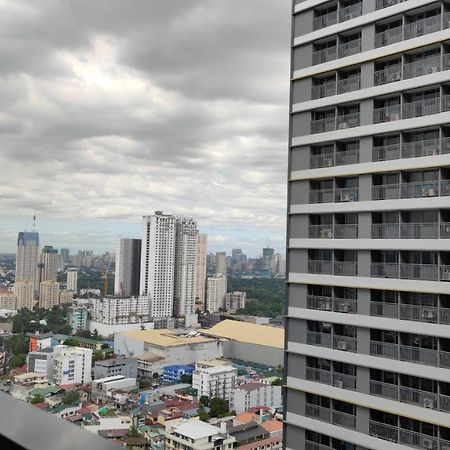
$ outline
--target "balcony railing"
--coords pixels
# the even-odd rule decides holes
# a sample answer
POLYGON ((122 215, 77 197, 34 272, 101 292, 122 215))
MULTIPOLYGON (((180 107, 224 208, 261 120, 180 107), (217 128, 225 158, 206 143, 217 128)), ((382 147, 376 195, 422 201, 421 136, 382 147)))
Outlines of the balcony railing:
POLYGON ((320 420, 328 422, 348 428, 355 428, 356 424, 356 416, 343 412, 334 410, 320 406, 306 403, 305 408, 305 415, 309 417, 313 417, 320 420))
POLYGON ((333 335, 326 333, 317 332, 311 331, 307 331, 307 344, 319 346, 336 349, 344 351, 357 352, 357 339, 352 337, 345 336, 333 335))
POLYGON ((310 156, 310 168, 316 168, 331 167, 335 165, 334 157, 334 153, 330 152, 328 153, 318 154, 310 156))
POLYGON ((431 139, 429 140, 425 140, 413 142, 407 142, 402 144, 402 158, 411 158, 416 157, 431 156, 436 155, 440 153, 440 139, 431 139))
POLYGON ((406 0, 376 0, 376 10, 382 9, 387 7, 391 6, 406 0))
POLYGON ((333 115, 332 117, 328 117, 323 119, 320 119, 312 120, 311 125, 311 133, 313 134, 325 132, 330 131, 334 131, 336 128, 336 119, 333 115))
POLYGON ((342 79, 338 80, 337 87, 337 93, 340 94, 353 91, 360 89, 360 82, 361 78, 359 74, 358 75, 354 75, 347 78, 342 79))
POLYGON ((380 302, 370 301, 370 311, 371 315, 389 318, 399 318, 399 307, 397 303, 380 302))
POLYGON ((430 264, 419 264, 402 263, 400 266, 400 278, 405 279, 414 279, 423 280, 434 281, 438 280, 438 276, 439 270, 438 265, 430 264))
POLYGON ((312 345, 320 346, 330 348, 332 348, 332 335, 330 334, 318 332, 308 331, 307 334, 307 344, 312 345))
POLYGON ((427 75, 441 70, 441 59, 440 55, 430 57, 408 63, 403 66, 403 78, 407 79, 420 76, 427 75))
POLYGON ((357 275, 357 262, 351 261, 340 261, 318 260, 308 260, 308 273, 343 275, 348 275, 350 276, 357 275))
POLYGON ((357 263, 355 262, 341 261, 335 261, 334 264, 334 275, 351 276, 356 276, 357 274, 357 263))
POLYGON ((332 189, 324 189, 320 190, 311 190, 310 193, 310 203, 333 203, 334 201, 334 190, 332 189))
POLYGON ((392 278, 399 278, 399 263, 372 262, 371 265, 371 277, 392 278))
POLYGON ((371 277, 392 278, 415 279, 433 281, 450 281, 450 265, 420 264, 398 263, 373 262, 371 264, 371 277))
POLYGON ((313 51, 312 57, 313 65, 324 63, 329 61, 334 60, 337 58, 337 46, 331 46, 333 47, 329 47, 319 50, 313 51))
POLYGON ((383 69, 374 72, 374 83, 376 86, 393 82, 401 80, 402 77, 401 64, 393 66, 389 66, 383 69))
POLYGON ((374 109, 373 114, 373 124, 392 121, 401 120, 401 108, 400 104, 397 105, 393 105, 374 109))
POLYGON ((339 312, 348 313, 357 313, 357 302, 355 299, 337 298, 322 296, 307 295, 307 308, 310 309, 323 310, 339 312))
POLYGON ((434 16, 423 19, 418 20, 404 25, 404 39, 406 40, 441 30, 441 24, 442 18, 441 14, 439 14, 434 16))
POLYGON ((380 47, 392 44, 401 41, 403 38, 403 28, 401 25, 394 28, 391 28, 381 32, 375 33, 375 47, 380 47))
POLYGON ((315 99, 336 95, 336 81, 332 80, 334 81, 330 81, 312 86, 312 99, 315 99))
POLYGON ((380 224, 372 224, 372 239, 399 239, 400 235, 400 228, 399 223, 384 223, 380 224))
POLYGON ((400 158, 400 144, 392 144, 390 145, 373 147, 372 154, 372 159, 375 163, 377 161, 394 160, 400 158))
POLYGON ((339 21, 342 22, 353 19, 353 18, 358 17, 362 15, 362 2, 360 2, 340 9, 339 12, 339 21))
POLYGON ((335 191, 335 202, 351 202, 358 201, 359 193, 359 189, 356 187, 349 187, 347 188, 336 188, 335 191))
POLYGON ((353 150, 336 152, 335 159, 335 165, 338 166, 343 165, 354 164, 359 162, 359 149, 355 149, 357 150, 353 150))
POLYGON ((402 119, 412 118, 416 117, 420 117, 439 113, 441 110, 441 99, 438 95, 437 97, 416 101, 403 103, 402 108, 402 119))
POLYGON ((337 129, 343 129, 355 127, 359 126, 360 122, 360 116, 359 112, 354 112, 356 113, 351 113, 339 115, 338 114, 336 123, 337 125, 337 129))
POLYGON ((359 162, 359 150, 353 150, 349 151, 336 152, 335 154, 331 152, 320 154, 315 154, 310 156, 310 168, 319 168, 336 166, 341 165, 345 165, 354 164, 359 162))
POLYGON ((339 58, 341 58, 353 55, 361 52, 361 39, 360 38, 344 43, 340 43, 338 47, 338 52, 339 58))
POLYGON ((356 224, 335 224, 334 227, 334 237, 338 239, 356 239, 358 236, 358 225, 356 224))
POLYGON ((308 272, 310 273, 327 274, 332 274, 333 270, 333 265, 332 261, 320 260, 309 260, 308 263, 308 272))
POLYGON ((305 450, 332 450, 331 447, 314 442, 313 441, 305 440, 305 450))
POLYGON ((394 359, 428 365, 437 367, 450 368, 450 353, 448 352, 424 348, 415 347, 375 341, 370 341, 370 354, 387 358, 394 359))
POLYGON ((337 11, 333 11, 326 14, 321 15, 313 19, 313 30, 317 30, 323 28, 333 25, 337 23, 337 11))
POLYGON ((370 394, 387 398, 398 400, 399 394, 398 385, 378 381, 372 380, 370 382, 370 394))
POLYGON ((390 199, 409 198, 434 197, 439 196, 446 196, 450 195, 450 180, 437 181, 430 181, 424 182, 380 185, 374 185, 372 188, 372 200, 381 200, 390 199))
POLYGON ((356 390, 356 377, 352 375, 331 371, 310 367, 306 367, 306 379, 341 388, 352 390, 356 390))

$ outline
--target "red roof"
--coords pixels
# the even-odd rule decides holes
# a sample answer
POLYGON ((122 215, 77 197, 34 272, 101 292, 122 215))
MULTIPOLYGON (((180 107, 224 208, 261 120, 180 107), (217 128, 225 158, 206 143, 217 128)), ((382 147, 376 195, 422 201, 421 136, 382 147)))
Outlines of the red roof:
POLYGON ((265 428, 269 433, 279 432, 280 431, 281 432, 283 428, 283 424, 280 421, 273 419, 269 420, 268 420, 261 423, 261 426, 265 428))
POLYGON ((261 447, 282 442, 282 437, 281 435, 277 435, 269 438, 253 442, 239 447, 240 450, 251 450, 261 448, 261 447))

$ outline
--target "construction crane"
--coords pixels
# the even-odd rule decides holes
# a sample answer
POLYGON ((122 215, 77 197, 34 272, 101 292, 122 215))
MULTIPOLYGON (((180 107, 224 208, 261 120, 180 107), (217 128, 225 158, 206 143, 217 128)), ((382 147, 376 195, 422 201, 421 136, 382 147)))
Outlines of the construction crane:
POLYGON ((107 266, 104 265, 102 271, 101 276, 102 281, 103 279, 103 295, 105 298, 108 294, 108 277, 111 261, 111 260, 109 257, 107 266))

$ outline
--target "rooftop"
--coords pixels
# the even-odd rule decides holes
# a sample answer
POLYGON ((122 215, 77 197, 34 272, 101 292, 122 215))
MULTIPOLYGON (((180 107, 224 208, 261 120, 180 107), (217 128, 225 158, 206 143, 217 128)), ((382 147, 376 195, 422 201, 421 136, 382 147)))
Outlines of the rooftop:
POLYGON ((257 382, 252 382, 250 383, 243 384, 241 385, 236 387, 236 389, 239 389, 244 390, 249 392, 252 391, 256 390, 262 387, 267 387, 268 385, 263 383, 257 382))
POLYGON ((237 341, 253 344, 277 348, 284 349, 284 329, 269 326, 231 320, 225 320, 207 330, 202 330, 202 333, 206 335, 218 338, 224 338, 237 341))
POLYGON ((171 330, 165 329, 160 330, 133 330, 117 333, 116 335, 125 337, 150 343, 151 344, 162 347, 170 347, 187 345, 193 343, 204 343, 212 340, 203 336, 193 336, 189 337, 185 335, 181 335, 171 330))
POLYGON ((202 421, 198 420, 193 420, 184 423, 180 425, 174 427, 174 431, 182 435, 194 440, 218 434, 221 430, 219 428, 202 421))
POLYGON ((261 424, 262 427, 266 429, 269 433, 280 432, 282 432, 283 428, 283 423, 277 420, 273 419, 265 421, 264 420, 261 424))
POLYGON ((210 367, 201 367, 197 369, 196 368, 196 372, 201 373, 215 374, 217 373, 228 372, 237 371, 237 369, 231 365, 229 364, 224 364, 222 365, 210 367))

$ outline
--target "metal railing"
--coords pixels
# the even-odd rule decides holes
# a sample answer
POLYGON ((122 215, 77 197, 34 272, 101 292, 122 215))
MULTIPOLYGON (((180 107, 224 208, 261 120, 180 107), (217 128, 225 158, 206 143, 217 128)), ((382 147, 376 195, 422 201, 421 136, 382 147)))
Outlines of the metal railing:
POLYGON ((333 25, 337 23, 337 11, 333 11, 326 14, 321 15, 313 19, 313 31, 333 25))
POLYGON ((332 348, 332 336, 331 334, 323 333, 319 332, 307 331, 307 344, 312 345, 321 346, 329 348, 332 348))
POLYGON ((399 223, 377 223, 372 225, 372 239, 398 239, 400 236, 400 230, 399 223))
POLYGON ((392 144, 390 145, 373 147, 372 154, 372 161, 377 161, 394 160, 400 158, 400 144, 392 144))
POLYGON ((351 113, 339 115, 337 117, 336 123, 337 129, 342 129, 355 127, 359 126, 360 122, 360 116, 359 112, 354 112, 356 113, 351 113))
POLYGON ((317 368, 307 367, 306 368, 306 379, 316 381, 324 384, 331 385, 332 379, 332 373, 333 372, 317 368))
POLYGON ((376 86, 393 82, 401 80, 402 76, 401 64, 397 65, 391 66, 385 68, 374 72, 374 83, 376 86))
POLYGON ((400 104, 396 105, 389 106, 373 109, 373 122, 374 124, 378 123, 382 123, 391 121, 400 120, 401 118, 401 105, 400 104))
POLYGON ((438 180, 433 181, 421 182, 409 182, 401 184, 401 198, 411 198, 430 197, 439 196, 440 192, 439 187, 440 184, 438 180))
POLYGON ((398 433, 399 429, 394 426, 382 423, 371 420, 369 420, 369 435, 386 440, 394 442, 398 442, 398 433))
POLYGON ((422 264, 400 263, 400 278, 405 279, 414 279, 423 280, 434 281, 438 280, 438 274, 439 272, 438 265, 432 264, 422 264))
POLYGON ((341 388, 352 390, 356 390, 356 377, 352 375, 331 371, 310 367, 306 367, 306 379, 341 388))
POLYGON ((330 188, 332 189, 311 190, 310 193, 310 203, 333 203, 334 201, 334 189, 330 188))
POLYGON ((403 103, 402 108, 402 119, 412 118, 417 117, 421 117, 427 115, 438 114, 441 110, 441 99, 438 95, 437 97, 416 101, 403 103))
POLYGON ((433 223, 402 223, 400 226, 400 235, 402 239, 437 239, 439 236, 439 225, 437 221, 433 223))
POLYGON ((309 238, 333 238, 334 236, 334 232, 332 223, 327 225, 309 225, 309 235, 308 233, 309 238))
POLYGON ((398 385, 372 380, 370 380, 370 394, 386 398, 397 400, 399 397, 398 385))
POLYGON ((403 28, 401 25, 394 28, 391 28, 381 32, 375 33, 375 47, 379 47, 389 45, 401 41, 403 38, 403 28))
POLYGON ((314 442, 313 441, 305 440, 305 450, 332 450, 331 447, 314 442))
POLYGON ((334 153, 330 152, 328 153, 318 154, 310 156, 310 168, 316 168, 331 167, 335 165, 334 157, 334 153))
POLYGON ((438 55, 426 58, 409 63, 403 65, 403 78, 407 79, 430 74, 441 70, 441 58, 439 54, 438 55))
POLYGON ((400 304, 400 319, 433 323, 438 323, 438 308, 434 306, 425 306, 405 304, 400 304))
POLYGON ((330 81, 323 83, 314 85, 313 84, 311 94, 312 92, 312 99, 315 99, 336 95, 336 86, 337 84, 335 80, 331 81, 330 81))
POLYGON ((358 149, 353 150, 336 152, 335 157, 335 165, 338 166, 343 165, 354 164, 359 162, 359 149, 358 149))
POLYGON ((336 188, 335 191, 335 202, 353 202, 358 201, 359 193, 359 189, 356 187, 349 187, 347 188, 336 188))
POLYGON ((334 410, 317 405, 307 403, 305 406, 305 415, 308 417, 313 417, 320 420, 328 422, 348 428, 355 428, 356 424, 356 416, 340 411, 334 410))
POLYGON ((361 38, 359 38, 343 43, 339 43, 338 50, 338 57, 341 58, 353 55, 361 52, 361 38))
POLYGON ((328 297, 324 296, 307 295, 307 308, 310 309, 331 311, 347 313, 357 313, 357 302, 355 299, 339 298, 328 297))
POLYGON ((399 318, 399 308, 398 303, 379 302, 371 301, 370 304, 370 315, 391 318, 399 318))
POLYGON ((333 348, 338 350, 354 352, 357 352, 357 339, 353 337, 343 336, 337 335, 333 335, 333 348))
POLYGON ((405 40, 420 36, 441 30, 442 15, 440 14, 434 16, 418 20, 404 25, 404 38, 405 40))
POLYGON ((339 12, 339 21, 342 22, 353 19, 353 18, 358 17, 362 15, 362 2, 360 2, 340 9, 339 12))
POLYGON ((313 65, 315 65, 336 59, 337 57, 337 46, 331 46, 333 47, 329 47, 319 50, 313 51, 312 55, 312 59, 313 65))
POLYGON ((359 73, 358 75, 354 75, 347 78, 342 79, 338 80, 337 85, 337 93, 340 94, 353 91, 360 89, 360 85, 361 77, 359 73))
POLYGON ((372 200, 381 200, 390 199, 409 198, 434 197, 439 196, 446 196, 450 195, 450 180, 440 180, 442 181, 434 180, 436 181, 401 183, 382 185, 374 185, 372 188, 372 200))
POLYGON ((334 227, 334 237, 338 239, 356 239, 358 236, 358 224, 335 224, 334 227))
POLYGON ((307 331, 307 344, 312 345, 320 346, 344 351, 357 352, 357 339, 352 337, 344 336, 334 335, 327 333, 318 332, 312 331, 307 331))
POLYGON ((387 7, 392 6, 405 0, 376 0, 376 10, 382 9, 387 7))
POLYGON ((333 386, 351 390, 356 390, 356 376, 337 372, 333 372, 333 386))
POLYGON ((313 134, 325 132, 330 131, 334 131, 336 128, 336 119, 333 115, 333 117, 329 117, 322 119, 320 119, 312 120, 311 125, 311 133, 313 134))
POLYGON ((401 386, 399 390, 400 400, 402 402, 421 406, 432 409, 438 409, 438 394, 432 392, 401 386))
POLYGON ((427 156, 431 156, 439 154, 440 146, 440 139, 429 139, 431 140, 426 140, 411 142, 406 142, 402 144, 402 150, 401 154, 402 158, 409 158, 427 156))
POLYGON ((328 274, 332 274, 333 265, 332 261, 318 260, 309 260, 308 263, 308 273, 328 274))
POLYGON ((355 262, 343 261, 335 261, 334 264, 334 270, 333 274, 335 275, 350 276, 356 276, 357 274, 357 263, 355 262))
POLYGON ((399 278, 399 264, 397 263, 375 262, 371 262, 371 277, 392 278, 399 278))
POLYGON ((381 356, 386 358, 395 359, 399 359, 399 345, 390 343, 375 341, 370 341, 370 355, 381 356))

